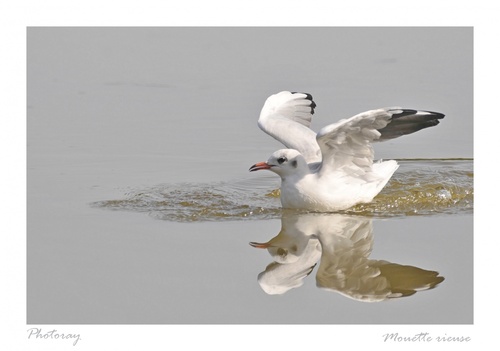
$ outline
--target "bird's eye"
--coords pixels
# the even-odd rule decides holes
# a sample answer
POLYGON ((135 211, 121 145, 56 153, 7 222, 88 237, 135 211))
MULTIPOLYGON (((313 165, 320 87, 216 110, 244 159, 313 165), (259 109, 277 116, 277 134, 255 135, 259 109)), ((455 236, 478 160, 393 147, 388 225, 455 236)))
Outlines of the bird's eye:
POLYGON ((287 158, 285 157, 281 157, 277 159, 278 163, 281 164, 287 161, 287 158))

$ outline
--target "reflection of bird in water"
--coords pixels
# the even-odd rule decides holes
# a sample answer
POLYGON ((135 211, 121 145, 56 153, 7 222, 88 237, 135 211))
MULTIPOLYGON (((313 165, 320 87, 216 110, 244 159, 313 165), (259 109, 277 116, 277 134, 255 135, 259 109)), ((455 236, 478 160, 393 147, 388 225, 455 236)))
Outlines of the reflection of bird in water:
POLYGON ((259 243, 251 242, 250 245, 257 248, 267 248, 274 260, 274 262, 268 265, 265 271, 258 275, 258 280, 260 285, 265 292, 269 294, 282 294, 291 289, 301 286, 305 277, 311 273, 321 256, 321 249, 319 240, 315 237, 309 236, 307 231, 299 226, 304 222, 297 222, 298 217, 294 216, 282 216, 282 227, 280 232, 277 236, 266 243, 259 243))
POLYGON ((286 212, 282 218, 282 229, 278 235, 266 243, 249 243, 254 247, 267 248, 275 261, 266 267, 265 271, 259 274, 258 282, 267 294, 281 294, 293 288, 301 286, 306 276, 311 273, 319 259, 320 262, 316 277, 317 286, 360 301, 372 302, 412 295, 418 291, 432 289, 444 280, 437 272, 406 265, 402 265, 381 260, 368 259, 373 246, 373 235, 372 220, 368 218, 334 214, 301 214, 286 212))
MULTIPOLYGON (((303 283, 304 278, 312 272, 321 254, 321 250, 317 239, 312 238, 308 243, 301 255, 297 257, 298 259, 292 262, 283 263, 273 262, 267 266, 265 271, 259 274, 258 279, 260 285, 265 292, 271 295, 278 294, 282 294, 293 288, 300 287, 303 283)), ((255 247, 260 247, 256 245, 252 245, 255 247)))
POLYGON ((277 173, 281 178, 281 187, 280 198, 283 207, 328 212, 347 209, 357 204, 370 202, 384 187, 399 166, 395 160, 373 163, 374 155, 371 142, 391 139, 437 125, 444 115, 440 113, 405 109, 397 107, 367 111, 322 128, 317 134, 309 128, 316 105, 309 94, 283 91, 268 98, 263 106, 258 123, 261 129, 285 145, 288 149, 279 150, 273 153, 267 162, 261 162, 251 166, 250 171, 266 169, 277 173))

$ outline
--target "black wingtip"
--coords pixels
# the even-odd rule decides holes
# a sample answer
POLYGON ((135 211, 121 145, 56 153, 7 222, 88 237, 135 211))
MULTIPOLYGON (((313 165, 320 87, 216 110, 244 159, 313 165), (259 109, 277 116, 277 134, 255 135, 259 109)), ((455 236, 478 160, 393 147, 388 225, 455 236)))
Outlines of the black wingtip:
POLYGON ((432 115, 433 116, 435 117, 433 118, 439 119, 443 119, 445 116, 445 114, 439 112, 427 111, 423 111, 426 112, 432 115))
POLYGON ((311 108, 311 114, 314 114, 315 111, 313 110, 315 109, 317 105, 316 104, 313 100, 313 98, 311 94, 303 92, 290 92, 293 94, 303 94, 307 96, 304 98, 311 101, 311 104, 309 105, 311 108))
POLYGON ((427 113, 426 115, 422 114, 418 117, 425 120, 438 119, 442 119, 446 116, 443 113, 430 111, 422 110, 419 111, 414 109, 402 109, 401 108, 400 113, 394 113, 392 114, 392 118, 393 120, 408 116, 417 116, 418 112, 423 112, 427 113))
POLYGON ((386 140, 413 133, 420 130, 438 125, 440 122, 439 120, 445 117, 443 113, 428 111, 409 109, 398 109, 396 110, 388 110, 389 113, 397 111, 397 113, 392 113, 390 123, 385 127, 378 130, 381 134, 379 140, 386 140))

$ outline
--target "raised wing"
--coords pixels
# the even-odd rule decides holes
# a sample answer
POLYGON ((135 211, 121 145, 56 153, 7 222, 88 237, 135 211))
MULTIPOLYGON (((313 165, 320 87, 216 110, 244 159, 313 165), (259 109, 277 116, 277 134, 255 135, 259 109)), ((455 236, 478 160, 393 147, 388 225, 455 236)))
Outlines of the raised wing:
POLYGON ((322 166, 322 171, 333 171, 342 169, 347 173, 361 175, 371 170, 373 162, 373 150, 371 143, 375 141, 382 141, 413 133, 419 130, 439 124, 439 119, 444 118, 444 114, 435 112, 406 109, 395 107, 368 111, 330 125, 321 129, 317 136, 317 141, 320 147, 323 161, 322 166))
POLYGON ((259 127, 265 132, 283 144, 288 148, 295 149, 301 153, 305 158, 307 162, 316 162, 321 160, 321 152, 316 140, 316 133, 310 129, 311 120, 316 106, 310 94, 285 91, 272 95, 267 99, 261 111, 258 123, 259 127))
POLYGON ((365 112, 322 128, 317 135, 317 142, 321 150, 322 156, 322 163, 320 173, 328 173, 341 170, 349 174, 360 176, 365 173, 371 171, 374 155, 371 143, 375 140, 379 138, 381 134, 378 130, 387 126, 391 119, 391 115, 386 109, 379 109, 365 112))
POLYGON ((409 109, 394 108, 386 109, 391 115, 391 121, 387 126, 379 130, 381 134, 379 141, 391 139, 404 135, 410 134, 425 128, 431 127, 439 124, 439 120, 444 118, 446 116, 442 113, 427 111, 421 111, 409 109))

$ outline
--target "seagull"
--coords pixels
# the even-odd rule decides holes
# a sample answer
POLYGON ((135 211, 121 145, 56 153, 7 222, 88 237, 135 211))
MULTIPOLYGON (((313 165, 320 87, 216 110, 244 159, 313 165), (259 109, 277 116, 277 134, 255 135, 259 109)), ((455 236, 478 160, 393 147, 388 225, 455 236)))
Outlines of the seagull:
POLYGON ((367 111, 326 126, 316 133, 310 127, 316 105, 310 93, 282 91, 269 97, 265 102, 258 120, 258 126, 265 132, 283 144, 286 148, 274 152, 266 162, 259 162, 250 167, 249 171, 269 170, 281 176, 280 199, 283 208, 308 210, 318 212, 331 212, 344 210, 361 203, 369 203, 385 186, 399 166, 395 160, 374 162, 373 142, 392 139, 437 125, 444 114, 436 112, 406 109, 398 107, 384 108, 367 111))

